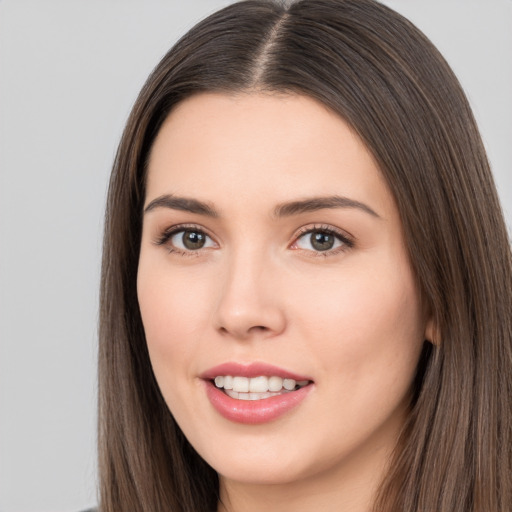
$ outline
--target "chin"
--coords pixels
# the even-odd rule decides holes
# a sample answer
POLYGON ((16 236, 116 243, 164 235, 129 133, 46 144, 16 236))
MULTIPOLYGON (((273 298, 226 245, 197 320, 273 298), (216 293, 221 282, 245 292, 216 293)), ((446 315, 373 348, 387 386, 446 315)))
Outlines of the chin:
POLYGON ((295 468, 286 467, 278 464, 275 460, 274 462, 261 462, 257 464, 241 464, 229 467, 223 463, 217 470, 218 475, 227 480, 234 481, 245 484, 254 485, 281 485, 288 484, 303 479, 304 475, 295 468))
MULTIPOLYGON (((297 449, 287 453, 281 450, 271 449, 264 443, 263 439, 246 442, 247 446, 251 444, 257 448, 252 450, 231 444, 231 449, 208 450, 208 454, 199 452, 209 465, 222 477, 228 480, 257 485, 274 484, 286 484, 304 478, 308 472, 307 465, 304 459, 304 453, 297 449)), ((226 447, 227 443, 219 443, 219 447, 226 447)), ((288 448, 292 447, 294 443, 289 443, 288 448)))

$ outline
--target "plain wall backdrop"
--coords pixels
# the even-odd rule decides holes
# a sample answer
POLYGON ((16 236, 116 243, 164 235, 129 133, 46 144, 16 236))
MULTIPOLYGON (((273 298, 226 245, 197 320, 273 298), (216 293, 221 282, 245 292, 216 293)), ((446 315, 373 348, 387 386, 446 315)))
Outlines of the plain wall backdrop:
MULTIPOLYGON (((95 485, 97 312, 103 209, 110 169, 125 120, 145 78, 172 44, 198 20, 230 2, 221 0, 0 0, 0 512, 74 512, 96 503, 95 485)), ((512 219, 512 0, 385 0, 387 4, 407 16, 433 40, 457 73, 472 103, 490 158, 510 231, 512 219)))

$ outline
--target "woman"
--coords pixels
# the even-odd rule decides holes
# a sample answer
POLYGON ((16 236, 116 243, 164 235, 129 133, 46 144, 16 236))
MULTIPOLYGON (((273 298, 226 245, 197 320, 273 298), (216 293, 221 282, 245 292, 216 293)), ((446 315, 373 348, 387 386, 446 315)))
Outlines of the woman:
POLYGON ((453 73, 429 41, 405 19, 372 0, 302 0, 288 6, 257 0, 233 4, 195 26, 163 59, 145 84, 127 123, 112 174, 106 220, 100 331, 100 464, 101 510, 196 511, 307 510, 481 512, 509 510, 512 506, 511 397, 512 388, 511 255, 505 227, 486 157, 470 108, 453 73))

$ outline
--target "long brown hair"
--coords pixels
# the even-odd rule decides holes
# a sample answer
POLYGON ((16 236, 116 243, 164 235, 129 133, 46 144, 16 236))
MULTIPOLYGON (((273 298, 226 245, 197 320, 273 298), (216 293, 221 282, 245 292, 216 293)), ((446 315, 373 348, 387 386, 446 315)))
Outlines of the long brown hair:
POLYGON ((263 0, 251 0, 231 5, 198 24, 173 47, 151 74, 132 110, 118 150, 111 178, 106 217, 101 294, 99 372, 99 441, 101 512, 141 511, 204 512, 217 509, 218 479, 215 471, 200 458, 180 431, 162 398, 151 369, 137 301, 136 287, 147 157, 154 138, 174 105, 198 92, 275 91, 307 95, 323 103, 350 124, 371 151, 396 200, 418 286, 436 325, 436 338, 427 342, 419 364, 410 414, 375 502, 376 512, 503 512, 512 510, 512 260, 507 234, 486 156, 470 107, 453 72, 427 38, 399 14, 372 0, 300 0, 289 5, 263 0))

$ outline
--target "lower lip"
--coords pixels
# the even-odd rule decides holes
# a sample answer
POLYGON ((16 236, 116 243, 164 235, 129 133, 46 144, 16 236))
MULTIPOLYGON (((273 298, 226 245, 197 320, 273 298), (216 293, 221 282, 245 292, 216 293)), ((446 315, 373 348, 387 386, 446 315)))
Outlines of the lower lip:
POLYGON ((233 422, 247 424, 260 424, 272 421, 276 419, 298 406, 310 392, 312 388, 311 384, 303 387, 295 391, 284 393, 281 395, 258 400, 240 400, 232 398, 227 395, 210 381, 205 381, 207 395, 214 408, 225 418, 233 422))

